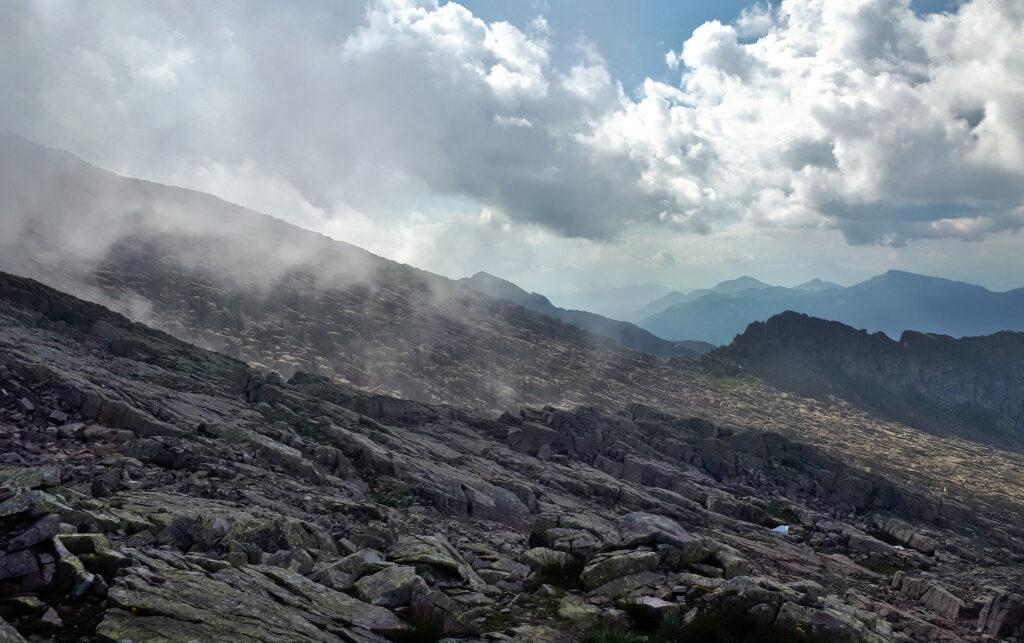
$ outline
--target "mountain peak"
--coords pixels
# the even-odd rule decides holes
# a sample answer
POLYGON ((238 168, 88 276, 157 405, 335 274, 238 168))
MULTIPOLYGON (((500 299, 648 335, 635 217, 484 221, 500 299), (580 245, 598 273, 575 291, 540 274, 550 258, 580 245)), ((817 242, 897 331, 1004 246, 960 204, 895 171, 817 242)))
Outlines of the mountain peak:
POLYGON ((759 290, 773 287, 751 276, 742 276, 737 278, 723 281, 706 291, 694 291, 697 292, 708 292, 726 294, 733 294, 741 292, 745 290, 755 289, 759 290))
POLYGON ((971 291, 978 293, 989 293, 988 289, 975 284, 900 270, 889 270, 882 274, 862 282, 855 286, 892 285, 905 287, 958 290, 966 292, 971 291))
POLYGON ((819 278, 814 278, 794 287, 793 289, 809 291, 821 291, 842 289, 844 287, 836 283, 823 280, 819 278))
POLYGON ((723 281, 716 285, 716 288, 727 286, 760 287, 769 287, 771 286, 751 276, 745 275, 734 279, 723 281))
POLYGON ((461 279, 460 282, 484 294, 497 298, 510 300, 520 305, 524 305, 526 301, 532 297, 543 297, 534 293, 530 293, 512 282, 480 270, 471 277, 461 279))

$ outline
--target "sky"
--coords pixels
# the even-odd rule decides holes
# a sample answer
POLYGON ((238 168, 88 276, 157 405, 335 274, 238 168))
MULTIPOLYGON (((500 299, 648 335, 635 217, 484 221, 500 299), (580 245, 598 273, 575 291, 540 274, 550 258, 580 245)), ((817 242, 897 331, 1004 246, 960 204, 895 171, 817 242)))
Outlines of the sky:
POLYGON ((559 293, 645 282, 690 289, 745 274, 786 286, 817 277, 849 284, 891 269, 911 270, 1005 289, 1024 285, 1024 4, 1017 0, 840 0, 613 2, 609 0, 417 2, 402 0, 360 2, 84 2, 42 0, 0 3, 0 129, 64 150, 118 173, 201 190, 452 278, 485 270, 540 292, 559 293))

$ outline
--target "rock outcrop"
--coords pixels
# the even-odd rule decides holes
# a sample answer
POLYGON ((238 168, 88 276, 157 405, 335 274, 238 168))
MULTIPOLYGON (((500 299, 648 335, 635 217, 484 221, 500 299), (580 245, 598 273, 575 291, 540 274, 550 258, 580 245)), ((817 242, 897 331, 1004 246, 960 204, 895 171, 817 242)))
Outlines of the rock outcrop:
POLYGON ((960 436, 1006 448, 1024 450, 1024 372, 1019 368, 1024 355, 1024 332, 1002 332, 987 336, 956 339, 948 336, 905 331, 897 342, 880 333, 868 334, 845 325, 787 311, 751 325, 728 346, 714 351, 711 359, 728 358, 782 386, 809 395, 837 395, 852 402, 929 431, 960 436))

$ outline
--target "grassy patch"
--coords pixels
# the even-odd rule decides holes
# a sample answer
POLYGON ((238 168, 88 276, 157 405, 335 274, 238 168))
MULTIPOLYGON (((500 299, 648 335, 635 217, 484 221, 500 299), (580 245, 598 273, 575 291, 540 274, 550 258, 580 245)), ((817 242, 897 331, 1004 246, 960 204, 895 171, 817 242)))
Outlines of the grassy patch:
POLYGON ((898 571, 906 571, 910 568, 906 566, 886 559, 869 559, 858 562, 861 566, 873 572, 887 576, 891 576, 898 571))
POLYGON ((839 643, 813 634, 804 632, 782 631, 772 626, 756 621, 743 611, 735 614, 702 614, 686 624, 681 617, 666 618, 659 627, 647 640, 651 643, 700 642, 739 643, 839 643))
POLYGON ((701 613, 687 622, 681 613, 674 613, 659 619, 634 600, 628 599, 619 605, 629 618, 629 625, 603 623, 599 622, 583 633, 580 640, 589 643, 702 643, 707 642, 730 643, 825 643, 830 640, 808 631, 783 631, 770 624, 758 621, 745 611, 718 613, 701 613))
POLYGON ((751 387, 758 382, 757 378, 750 376, 716 376, 711 378, 715 385, 724 390, 731 391, 736 391, 751 387))
POLYGON ((573 589, 581 587, 580 574, 583 568, 582 564, 574 561, 572 564, 566 565, 555 564, 547 565, 538 570, 532 578, 531 584, 534 588, 546 584, 565 589, 573 589))
POLYGON ((517 626, 520 622, 511 614, 501 612, 496 610, 488 613, 481 623, 481 630, 484 632, 502 632, 510 628, 517 626))
POLYGON ((768 514, 777 519, 783 524, 792 525, 799 523, 799 519, 796 513, 787 505, 777 500, 772 500, 763 507, 768 514))
POLYGON ((400 643, 435 643, 445 637, 445 630, 440 618, 427 608, 414 606, 404 618, 405 622, 404 627, 400 630, 389 635, 391 639, 400 643))
POLYGON ((413 505, 416 501, 416 496, 412 493, 403 485, 397 484, 393 482, 379 482, 371 486, 367 493, 367 498, 373 502, 393 508, 405 508, 413 505))
POLYGON ((579 639, 580 643, 643 643, 647 641, 647 637, 621 626, 614 626, 603 624, 599 624, 591 627, 586 630, 581 634, 579 639))
POLYGON ((635 629, 644 632, 652 632, 658 629, 662 619, 644 604, 640 603, 632 596, 620 602, 619 607, 625 614, 635 629))
POLYGON ((530 609, 539 617, 546 619, 556 619, 560 618, 558 613, 562 597, 556 596, 539 596, 535 594, 533 595, 528 595, 522 604, 530 609))

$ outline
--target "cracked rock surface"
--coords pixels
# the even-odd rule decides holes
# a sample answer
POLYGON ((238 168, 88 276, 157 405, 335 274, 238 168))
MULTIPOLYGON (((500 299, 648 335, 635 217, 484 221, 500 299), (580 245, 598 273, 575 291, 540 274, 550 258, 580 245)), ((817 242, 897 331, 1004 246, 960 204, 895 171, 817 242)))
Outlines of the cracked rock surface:
POLYGON ((220 354, 208 352, 32 281, 0 274, 0 640, 122 640, 354 641, 466 639, 571 641, 589 630, 636 630, 652 642, 668 635, 713 638, 740 624, 746 633, 792 640, 1020 640, 1024 621, 1024 536, 1019 523, 988 507, 934 494, 776 431, 669 413, 634 399, 617 408, 525 406, 503 413, 395 398, 299 370, 286 379, 220 354))

